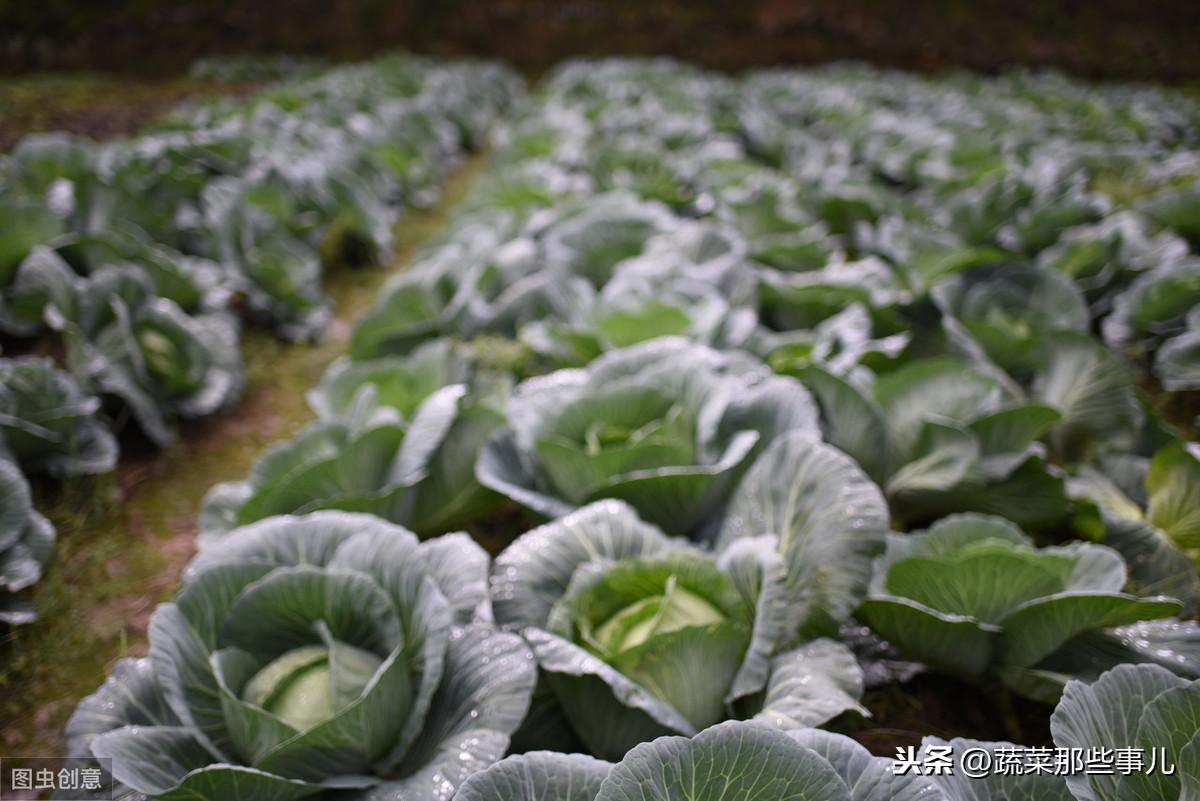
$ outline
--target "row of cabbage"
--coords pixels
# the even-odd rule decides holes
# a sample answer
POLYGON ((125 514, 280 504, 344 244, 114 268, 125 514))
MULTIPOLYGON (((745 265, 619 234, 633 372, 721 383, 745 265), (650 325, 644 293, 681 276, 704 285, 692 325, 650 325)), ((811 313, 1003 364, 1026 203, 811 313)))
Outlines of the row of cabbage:
POLYGON ((943 315, 956 317, 984 350, 953 332, 950 347, 973 359, 983 356, 1010 373, 1029 369, 1028 332, 999 330, 985 319, 993 306, 1025 304, 1025 316, 1051 331, 1096 331, 1112 349, 1130 355, 1170 390, 1200 390, 1200 318, 1195 311, 1200 279, 1196 250, 1200 242, 1200 105, 1194 97, 1150 87, 1087 87, 1055 75, 1014 75, 998 81, 965 76, 935 82, 855 68, 799 73, 780 71, 755 75, 743 85, 738 114, 748 148, 805 185, 801 204, 825 230, 818 240, 825 255, 840 249, 910 266, 926 285, 975 265, 1004 261, 1023 264, 1031 273, 1002 290, 980 285, 971 272, 932 289, 931 298, 943 315), (979 295, 1004 290, 1008 301, 980 302, 979 295))
MULTIPOLYGON (((78 706, 67 728, 69 750, 112 770, 102 796, 131 799, 354 798, 396 801, 717 801, 736 797, 740 801, 972 801, 1190 798, 1200 780, 1200 683, 1155 664, 1120 664, 1091 681, 1069 680, 1049 720, 1055 747, 1075 758, 1059 762, 1050 748, 1022 750, 1010 743, 926 737, 903 769, 891 759, 875 757, 849 737, 813 728, 843 713, 861 714, 862 670, 846 647, 826 638, 785 646, 793 634, 786 570, 771 536, 743 539, 718 555, 666 537, 617 501, 603 501, 524 535, 490 566, 487 554, 464 533, 419 540, 412 532, 374 516, 335 511, 276 517, 239 529, 206 548, 188 565, 179 595, 152 615, 150 656, 122 659, 104 685, 78 706)), ((994 561, 1011 558, 994 539, 953 520, 923 539, 946 555, 967 536, 994 561)), ((1101 572, 1102 548, 1076 554, 1075 574, 1101 572)), ((1010 617, 1027 619, 1014 633, 1045 639, 1026 611, 1055 609, 1022 604, 1010 617)), ((926 633, 935 640, 960 634, 970 620, 960 616, 954 627, 926 633)), ((1086 592, 1057 598, 1116 599, 1118 594, 1086 592)), ((919 568, 920 556, 894 563, 919 568)))
POLYGON ((467 150, 477 147, 487 128, 521 92, 520 80, 500 66, 388 57, 270 86, 250 97, 186 109, 152 130, 132 138, 99 143, 64 134, 30 135, 0 160, 0 329, 18 349, 54 334, 64 370, 42 357, 0 358, 0 455, 5 483, 0 540, 0 620, 14 625, 32 619, 29 604, 13 595, 36 581, 48 555, 54 531, 32 508, 26 474, 59 479, 111 471, 119 452, 113 432, 131 422, 153 443, 164 444, 174 436, 174 421, 218 413, 238 401, 244 383, 239 344, 241 319, 258 320, 290 339, 320 336, 331 311, 320 278, 328 265, 387 262, 393 247, 392 226, 405 209, 431 204, 443 179, 467 150))
POLYGON ((4 224, 0 262, 0 330, 19 338, 55 331, 62 335, 67 364, 88 388, 119 398, 152 441, 170 437, 169 420, 214 412, 236 398, 238 386, 237 315, 265 323, 290 340, 319 336, 330 316, 329 302, 320 285, 323 265, 386 262, 393 248, 392 226, 405 208, 430 204, 441 180, 521 89, 513 74, 494 64, 446 64, 391 57, 327 71, 317 77, 275 84, 245 100, 226 100, 188 109, 153 130, 133 138, 100 143, 64 134, 33 135, 21 141, 0 164, 4 224))
MULTIPOLYGON (((1140 231, 1140 259, 1113 262, 1110 306, 1095 305, 1073 272, 997 239, 984 245, 925 220, 945 248, 934 257, 866 252, 864 242, 910 218, 860 215, 862 205, 775 165, 754 145, 766 75, 735 81, 669 63, 609 61, 566 65, 500 132, 490 166, 450 231, 389 285, 352 334, 351 351, 308 396, 318 422, 262 454, 247 478, 214 487, 202 510, 203 545, 176 600, 156 612, 148 659, 123 661, 105 687, 81 704, 69 728, 73 754, 111 759, 118 783, 150 797, 224 798, 232 785, 283 798, 334 792, 379 799, 806 798, 1175 798, 1196 791, 1200 629, 1196 622, 1200 458, 1140 397, 1134 353, 1096 336, 1141 280, 1195 259, 1181 235, 1135 210, 1104 216, 1140 231), (811 729, 845 715, 867 715, 863 691, 925 670, 1059 704, 1051 726, 1060 748, 1165 748, 1175 774, 997 776, 992 782, 897 777, 846 738, 811 729), (494 561, 456 527, 488 528, 510 506, 549 520, 506 545, 494 561)), ((1152 291, 1179 323, 1197 296, 1162 288, 1152 291)), ((1030 109, 1058 84, 1011 78, 1030 109)), ((1054 214, 1060 228, 1047 248, 1093 224, 1054 214)), ((882 188, 916 206, 919 189, 882 188)), ((788 80, 831 79, 836 73, 790 73, 788 80)), ((1185 133, 1160 145, 1187 155, 1185 133)))

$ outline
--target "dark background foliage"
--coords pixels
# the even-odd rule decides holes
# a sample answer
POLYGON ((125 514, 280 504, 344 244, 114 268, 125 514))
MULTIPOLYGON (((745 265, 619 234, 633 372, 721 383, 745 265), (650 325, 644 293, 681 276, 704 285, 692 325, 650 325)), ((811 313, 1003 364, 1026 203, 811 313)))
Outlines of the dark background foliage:
POLYGON ((856 58, 927 71, 955 65, 990 71, 1010 64, 1057 65, 1084 76, 1200 80, 1200 3, 1190 0, 740 0, 290 0, 0 0, 0 70, 103 68, 158 74, 179 71, 198 56, 256 51, 281 51, 355 57, 398 45, 425 54, 499 57, 535 73, 567 56, 617 53, 671 55, 726 69, 856 58))

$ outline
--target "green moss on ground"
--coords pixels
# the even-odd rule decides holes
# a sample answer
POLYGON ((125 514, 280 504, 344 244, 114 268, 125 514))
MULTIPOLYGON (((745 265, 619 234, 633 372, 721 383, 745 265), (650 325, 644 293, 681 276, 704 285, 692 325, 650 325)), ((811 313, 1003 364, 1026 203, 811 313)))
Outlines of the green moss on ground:
POLYGON ((242 478, 263 446, 294 433, 313 419, 304 393, 318 382, 329 363, 344 351, 351 322, 372 303, 385 278, 411 261, 417 248, 445 226, 451 211, 465 196, 484 158, 476 155, 463 164, 449 180, 438 203, 432 209, 409 213, 396 228, 399 251, 393 269, 340 269, 327 276, 327 290, 335 302, 336 320, 327 339, 313 346, 278 343, 269 333, 250 329, 242 339, 248 386, 240 405, 224 415, 186 427, 177 443, 157 453, 126 455, 115 473, 98 479, 73 481, 43 494, 39 505, 58 528, 59 542, 51 567, 34 592, 39 621, 8 633, 0 648, 0 754, 56 757, 64 753, 64 725, 76 703, 102 682, 117 658, 146 654, 146 628, 155 605, 174 594, 180 571, 194 552, 197 512, 204 494, 214 483, 242 478))

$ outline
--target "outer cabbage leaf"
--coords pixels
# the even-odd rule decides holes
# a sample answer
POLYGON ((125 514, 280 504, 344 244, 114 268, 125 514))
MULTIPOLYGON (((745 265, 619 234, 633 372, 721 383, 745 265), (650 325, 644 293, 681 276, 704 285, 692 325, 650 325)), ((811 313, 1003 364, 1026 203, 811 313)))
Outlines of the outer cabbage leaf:
POLYGON ((708 729, 689 741, 679 737, 664 738, 637 747, 616 765, 577 754, 539 752, 510 757, 469 779, 456 797, 456 801, 533 801, 540 798, 561 801, 596 801, 600 799, 662 799, 700 801, 734 791, 745 799, 851 799, 855 801, 941 801, 945 798, 935 779, 894 774, 889 759, 874 757, 848 737, 812 729, 795 730, 784 736, 753 724, 730 722, 708 729))
POLYGON ((18 625, 32 622, 35 618, 32 605, 14 594, 31 586, 41 578, 43 570, 51 555, 55 539, 55 531, 51 523, 34 509, 28 484, 17 466, 0 456, 0 622, 10 625, 18 625))
POLYGON ((1088 801, 1131 798, 1180 798, 1181 787, 1196 781, 1195 765, 1181 758, 1187 749, 1193 748, 1200 728, 1200 681, 1189 682, 1156 665, 1121 665, 1104 674, 1090 686, 1078 681, 1069 682, 1051 718, 1051 731, 1056 745, 1063 748, 1128 748, 1163 749, 1165 759, 1178 767, 1171 775, 1162 770, 1150 775, 1144 773, 1101 775, 1081 773, 1068 776, 1066 780, 1074 797, 1088 801))
POLYGON ((804 431, 784 435, 769 446, 741 482, 728 507, 716 545, 723 549, 739 539, 765 533, 775 535, 786 568, 789 617, 787 628, 790 636, 828 630, 849 617, 865 596, 873 561, 882 551, 889 518, 886 503, 878 489, 853 461, 837 450, 817 441, 804 431))
POLYGON ((602 785, 595 801, 632 801, 637 798, 658 801, 706 800, 710 798, 735 797, 751 801, 849 801, 852 797, 846 783, 829 762, 784 734, 767 728, 735 722, 728 722, 708 729, 691 739, 680 737, 663 738, 637 746, 617 764, 602 785))
POLYGON ((508 757, 490 768, 473 775, 464 783, 455 796, 456 801, 537 801, 541 799, 553 799, 557 801, 594 801, 602 783, 612 769, 612 764, 581 754, 568 754, 543 751, 508 757))

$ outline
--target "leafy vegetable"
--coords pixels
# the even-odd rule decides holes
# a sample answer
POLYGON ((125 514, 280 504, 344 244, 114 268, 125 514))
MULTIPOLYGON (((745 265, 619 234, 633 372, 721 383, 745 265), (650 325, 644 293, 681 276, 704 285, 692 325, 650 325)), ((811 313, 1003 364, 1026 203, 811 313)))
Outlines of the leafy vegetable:
POLYGON ((547 689, 553 694, 569 731, 597 755, 615 759, 638 743, 669 732, 689 735, 725 718, 750 717, 784 729, 820 724, 847 710, 866 711, 856 702, 862 690, 861 673, 848 649, 827 639, 796 646, 797 631, 789 620, 783 565, 772 537, 741 540, 716 558, 664 535, 619 501, 600 501, 520 537, 497 558, 491 579, 497 621, 523 632, 535 654, 547 689))
POLYGON ((1058 332, 1085 333, 1088 327, 1089 313, 1080 292, 1069 279, 1056 272, 1006 264, 983 267, 948 278, 934 287, 931 295, 943 313, 942 322, 951 346, 970 354, 975 347, 983 351, 989 360, 1014 375, 1030 372, 1042 361, 1046 335, 1058 332))
POLYGON ((51 554, 55 538, 55 530, 47 519, 34 510, 28 484, 17 466, 5 458, 0 458, 0 623, 18 625, 32 622, 35 618, 32 605, 15 594, 37 583, 51 554))
POLYGON ((743 479, 729 503, 716 545, 723 550, 764 534, 775 535, 784 565, 788 631, 833 635, 839 623, 847 620, 865 596, 874 560, 882 552, 888 525, 888 510, 881 492, 851 458, 801 431, 785 434, 770 444, 743 479))
POLYGON ((877 561, 868 596, 856 614, 878 632, 908 654, 942 670, 976 680, 995 670, 1008 677, 1023 668, 1034 669, 1077 636, 1086 632, 1168 617, 1182 608, 1177 600, 1165 597, 1140 598, 1120 591, 1126 582, 1125 566, 1119 555, 1106 547, 1082 543, 1038 549, 1012 524, 994 517, 961 515, 946 518, 920 534, 889 536, 886 553, 877 561))
POLYGON ((172 418, 193 418, 214 414, 232 405, 240 397, 243 381, 236 320, 226 313, 188 315, 170 300, 156 295, 146 273, 133 265, 103 268, 79 286, 73 306, 59 310, 58 326, 64 331, 71 370, 100 392, 120 399, 133 415, 142 431, 160 446, 173 439, 172 418))
POLYGON ((1200 307, 1194 307, 1188 314, 1186 321, 1186 330, 1167 340, 1155 356, 1154 373, 1162 383, 1164 388, 1171 391, 1192 391, 1200 389, 1200 307))
POLYGON ((1175 443, 1164 447, 1149 461, 1135 457, 1115 462, 1101 463, 1100 469, 1084 468, 1070 483, 1071 493, 1079 507, 1077 517, 1086 530, 1086 522, 1094 513, 1099 519, 1095 522, 1106 543, 1120 552, 1129 565, 1131 581, 1142 591, 1173 595, 1192 607, 1200 595, 1200 576, 1196 571, 1197 552, 1193 542, 1195 495, 1200 489, 1200 466, 1192 446, 1175 443), (1127 482, 1118 474, 1119 465, 1132 474, 1127 482))
POLYGON ((226 799, 233 793, 294 799, 339 789, 357 798, 436 799, 503 755, 510 735, 525 713, 535 677, 527 649, 519 638, 471 620, 485 598, 486 553, 460 534, 420 544, 411 532, 369 516, 328 512, 302 517, 279 517, 237 531, 205 550, 190 564, 176 602, 159 605, 151 621, 149 658, 123 660, 105 684, 79 705, 67 728, 71 755, 110 759, 117 787, 159 798, 226 799))
POLYGON ((476 472, 481 483, 548 517, 559 516, 593 500, 608 497, 626 500, 644 517, 671 532, 697 534, 716 515, 753 457, 774 437, 791 430, 814 430, 815 416, 806 391, 794 380, 776 376, 739 354, 724 354, 674 338, 663 338, 605 354, 583 370, 562 370, 517 386, 508 408, 509 429, 490 440, 481 452, 476 472))
POLYGON ((257 460, 247 480, 216 485, 206 497, 202 514, 202 536, 217 537, 227 530, 273 515, 331 509, 366 512, 407 525, 424 534, 440 533, 491 510, 496 497, 476 483, 473 470, 480 445, 503 424, 495 394, 505 386, 480 384, 475 390, 458 381, 464 377, 465 363, 445 342, 421 349, 408 358, 336 364, 308 399, 321 418, 300 432, 294 439, 271 446, 257 460))
POLYGON ((1007 402, 1000 380, 955 359, 945 357, 914 361, 877 379, 868 392, 814 365, 798 373, 819 400, 825 437, 858 460, 885 490, 894 517, 906 523, 928 521, 952 512, 976 511, 1003 515, 1023 525, 1049 526, 1063 519, 1068 511, 1061 473, 1044 463, 1044 451, 1036 440, 1061 420, 1059 411, 1042 404, 1007 402))
POLYGON ((842 735, 810 729, 781 733, 752 723, 728 722, 711 727, 693 737, 664 737, 636 746, 615 765, 581 755, 538 752, 510 757, 471 777, 459 790, 454 801, 530 801, 553 798, 557 801, 617 801, 634 797, 662 801, 706 801, 734 797, 748 801, 893 801, 939 801, 944 797, 930 781, 914 775, 894 774, 891 760, 871 756, 862 746, 842 735))
POLYGON ((113 468, 117 457, 117 445, 113 436, 98 418, 99 400, 87 394, 69 374, 57 369, 48 358, 22 357, 15 359, 0 359, 0 433, 7 451, 23 469, 32 473, 43 472, 59 478, 107 472, 113 468))
POLYGON ((1200 681, 1187 681, 1156 665, 1121 665, 1104 674, 1090 686, 1078 681, 1069 682, 1051 718, 1051 729, 1055 744, 1061 748, 1139 748, 1155 754, 1159 760, 1160 770, 1102 775, 1080 772, 1065 777, 1071 793, 1076 799, 1188 798, 1200 785, 1200 681))

